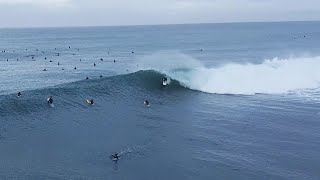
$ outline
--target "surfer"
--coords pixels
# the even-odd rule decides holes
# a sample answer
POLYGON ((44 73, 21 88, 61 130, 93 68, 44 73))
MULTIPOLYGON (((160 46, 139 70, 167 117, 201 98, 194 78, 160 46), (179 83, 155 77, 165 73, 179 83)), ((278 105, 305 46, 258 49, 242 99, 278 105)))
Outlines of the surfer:
POLYGON ((59 61, 58 63, 58 67, 60 65, 59 61))
POLYGON ((150 104, 148 100, 145 100, 144 103, 146 106, 149 106, 150 104))
POLYGON ((120 158, 118 153, 115 153, 111 155, 113 159, 118 160, 120 159, 118 158, 120 158))
POLYGON ((46 67, 43 71, 47 71, 46 67))
POLYGON ((117 60, 114 60, 114 64, 116 61, 117 60))
POLYGON ((164 87, 165 86, 167 85, 167 81, 168 81, 167 77, 164 77, 162 81, 164 82, 162 83, 164 87))
POLYGON ((74 67, 74 71, 75 70, 78 68, 74 67))
POLYGON ((96 66, 95 62, 94 64, 94 68, 96 66))
POLYGON ((47 99, 49 104, 53 104, 53 97, 51 96, 47 99))
POLYGON ((90 77, 86 77, 86 80, 90 79, 88 78, 90 77))
POLYGON ((91 102, 89 103, 93 105, 94 103, 93 99, 92 98, 89 102, 91 102))
POLYGON ((18 92, 17 96, 20 97, 22 95, 21 92, 18 92))
POLYGON ((164 77, 163 80, 163 82, 167 82, 167 77, 164 77))
POLYGON ((103 58, 99 59, 102 61, 103 61, 103 58))

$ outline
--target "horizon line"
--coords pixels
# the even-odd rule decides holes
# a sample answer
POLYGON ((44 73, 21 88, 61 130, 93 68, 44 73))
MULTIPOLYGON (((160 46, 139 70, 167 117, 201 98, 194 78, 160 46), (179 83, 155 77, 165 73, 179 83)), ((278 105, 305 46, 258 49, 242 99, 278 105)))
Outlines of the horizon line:
POLYGON ((289 20, 287 21, 242 21, 236 22, 238 21, 231 22, 233 21, 227 22, 210 22, 190 23, 169 23, 149 24, 135 24, 111 25, 88 25, 60 26, 30 26, 22 27, 24 26, 8 27, 0 27, 0 29, 33 29, 60 28, 81 28, 108 27, 127 27, 146 26, 161 26, 180 25, 192 25, 211 24, 232 24, 259 23, 286 23, 295 22, 299 23, 304 22, 320 22, 320 20, 289 20))

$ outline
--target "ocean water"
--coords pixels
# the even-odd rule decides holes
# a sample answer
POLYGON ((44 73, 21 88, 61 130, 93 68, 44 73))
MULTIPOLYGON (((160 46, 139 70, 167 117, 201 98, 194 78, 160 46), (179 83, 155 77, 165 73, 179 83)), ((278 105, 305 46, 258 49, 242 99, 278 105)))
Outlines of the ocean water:
POLYGON ((320 22, 284 22, 282 23, 251 23, 105 27, 14 29, 0 29, 0 179, 182 179, 210 180, 215 179, 275 179, 283 180, 320 179, 320 22), (120 160, 114 162, 108 157, 115 152, 120 153, 120 160), (170 84, 163 88, 161 80, 165 76, 169 77, 170 84), (49 95, 54 97, 54 107, 49 106, 46 100, 49 95), (94 99, 95 105, 87 105, 85 99, 94 99), (146 107, 143 103, 147 99, 150 103, 150 107, 146 107), (20 98, 16 96, 19 91, 23 94, 20 98))

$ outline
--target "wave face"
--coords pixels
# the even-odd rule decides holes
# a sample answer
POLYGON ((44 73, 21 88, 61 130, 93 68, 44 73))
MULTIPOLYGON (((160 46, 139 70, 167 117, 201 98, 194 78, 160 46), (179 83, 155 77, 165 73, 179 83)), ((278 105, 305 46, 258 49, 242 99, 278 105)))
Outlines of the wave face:
MULTIPOLYGON (((228 64, 220 67, 210 68, 206 68, 195 60, 185 56, 180 55, 180 57, 184 63, 179 64, 176 60, 177 56, 174 59, 177 65, 176 67, 169 67, 163 64, 169 63, 169 61, 165 61, 152 67, 150 64, 145 67, 153 69, 165 74, 178 81, 184 86, 191 89, 209 93, 226 94, 242 94, 246 95, 259 94, 281 94, 299 90, 310 89, 315 89, 320 87, 320 57, 281 59, 275 58, 271 60, 266 60, 262 63, 258 64, 228 64)), ((156 59, 153 55, 151 62, 156 62, 156 59)))

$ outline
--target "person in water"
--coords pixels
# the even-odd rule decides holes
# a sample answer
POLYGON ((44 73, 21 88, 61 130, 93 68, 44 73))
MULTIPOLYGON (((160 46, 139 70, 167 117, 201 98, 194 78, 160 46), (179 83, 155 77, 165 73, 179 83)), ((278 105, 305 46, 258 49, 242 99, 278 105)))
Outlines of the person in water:
POLYGON ((151 105, 150 104, 148 100, 145 100, 144 104, 147 106, 151 105))
POLYGON ((112 156, 114 159, 119 160, 119 158, 120 158, 118 153, 114 153, 113 155, 112 153, 112 156))
POLYGON ((53 104, 53 97, 51 95, 48 99, 48 103, 51 104, 53 104))
POLYGON ((94 65, 95 66, 96 66, 95 62, 94 65))
POLYGON ((94 102, 92 98, 90 101, 90 105, 91 103, 93 106, 94 102))
POLYGON ((163 82, 167 82, 167 77, 164 77, 163 80, 163 82))
POLYGON ((90 79, 88 78, 90 77, 86 77, 86 80, 90 79))
POLYGON ((18 95, 19 98, 22 94, 21 93, 21 92, 18 92, 17 96, 18 95))

